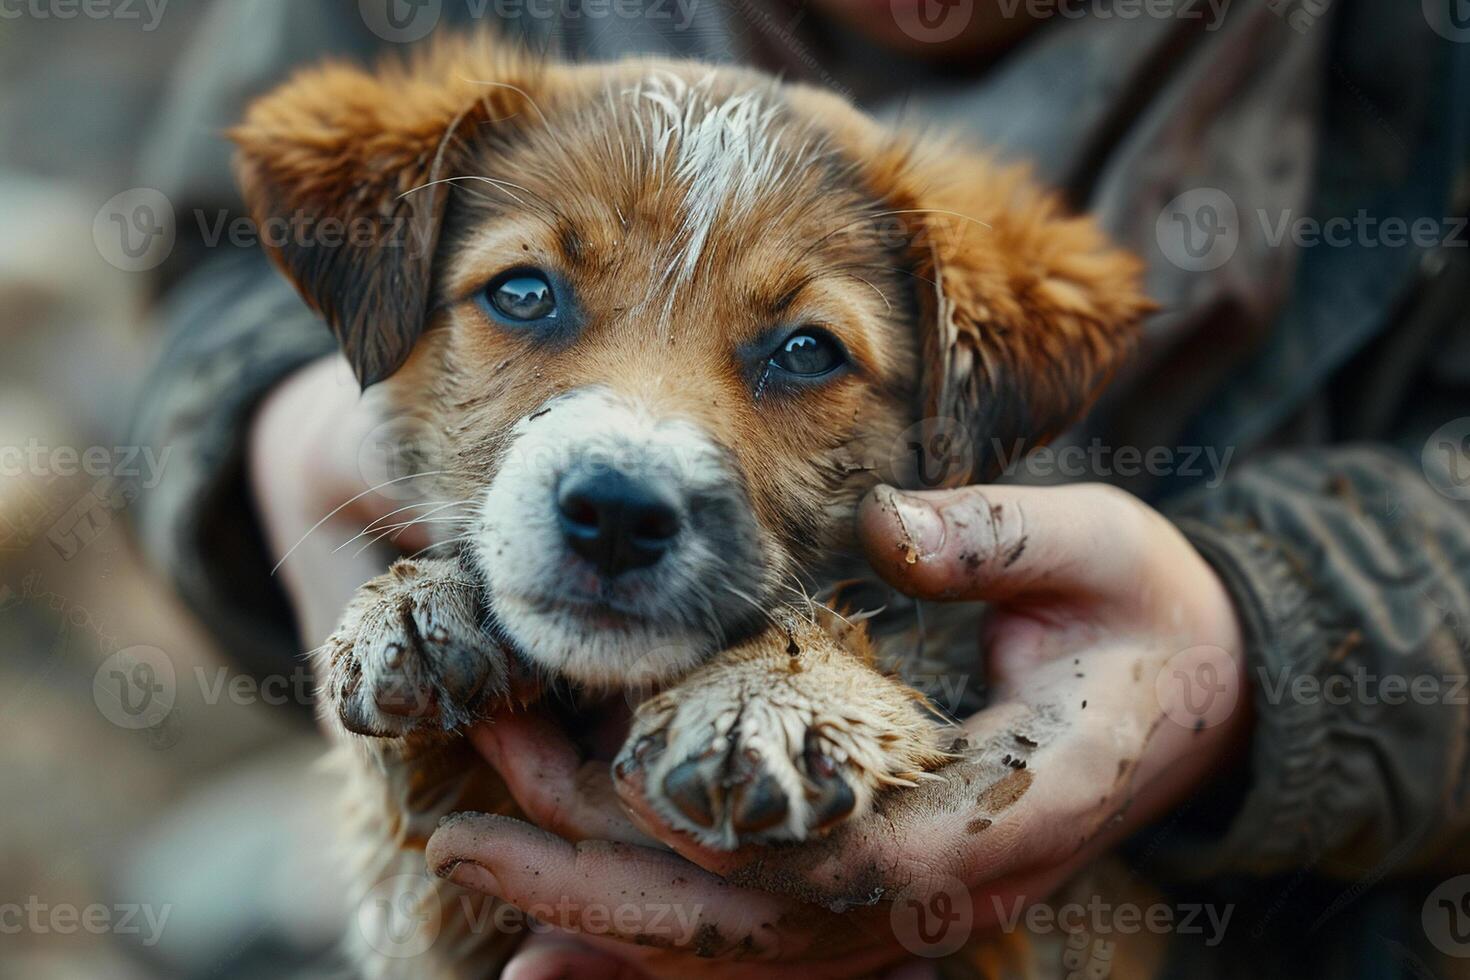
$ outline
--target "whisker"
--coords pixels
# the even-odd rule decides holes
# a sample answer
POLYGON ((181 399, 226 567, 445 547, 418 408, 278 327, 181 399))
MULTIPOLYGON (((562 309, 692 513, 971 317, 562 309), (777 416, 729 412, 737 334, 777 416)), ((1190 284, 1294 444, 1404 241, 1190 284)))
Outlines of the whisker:
MULTIPOLYGON (((334 549, 332 553, 337 553, 358 539, 384 526, 381 522, 392 516, 401 512, 419 507, 433 507, 422 516, 426 517, 452 506, 459 506, 474 502, 473 498, 464 500, 447 502, 441 501, 428 501, 409 504, 389 512, 376 518, 355 535, 334 549)), ((393 528, 405 525, 394 524, 393 528)), ((414 522, 410 521, 409 526, 414 522)))
POLYGON ((451 524, 460 523, 461 518, 421 518, 416 520, 409 521, 389 526, 379 534, 374 537, 354 553, 354 557, 358 557, 378 542, 391 535, 395 538, 409 528, 419 524, 447 523, 451 524))
POLYGON ((385 481, 360 492, 338 506, 325 515, 310 528, 302 536, 282 557, 271 569, 272 577, 281 566, 308 537, 339 512, 364 497, 385 487, 408 480, 447 474, 447 470, 418 472, 385 481))
POLYGON ((510 83, 499 81, 477 79, 461 76, 461 80, 475 84, 480 84, 485 86, 510 90, 522 96, 541 118, 543 124, 549 125, 546 115, 535 101, 524 89, 510 83))

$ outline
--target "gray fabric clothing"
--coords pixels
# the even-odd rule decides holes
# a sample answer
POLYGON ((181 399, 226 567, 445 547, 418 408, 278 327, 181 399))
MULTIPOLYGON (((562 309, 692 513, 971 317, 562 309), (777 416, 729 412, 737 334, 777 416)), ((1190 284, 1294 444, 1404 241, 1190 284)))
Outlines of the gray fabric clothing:
MULTIPOLYGON (((1065 479, 1108 479, 1144 496, 1175 519, 1226 581, 1247 628, 1258 725, 1243 782, 1203 795, 1136 845, 1135 853, 1168 881, 1211 878, 1210 888, 1274 910, 1258 919, 1266 943, 1347 942, 1327 955, 1284 954, 1269 968, 1229 950, 1185 950, 1170 967, 1178 975, 1380 976, 1412 971, 1435 957, 1417 923, 1424 889, 1401 876, 1464 866, 1470 789, 1470 706, 1447 696, 1429 704, 1334 704, 1281 693, 1295 677, 1464 677, 1470 657, 1470 499, 1470 442, 1425 445, 1430 433, 1458 417, 1470 435, 1470 260, 1463 226, 1470 148, 1470 48, 1431 31, 1419 4, 1393 0, 1342 0, 1303 20, 1304 4, 1235 3, 1216 28, 1187 18, 1084 18, 1047 25, 983 73, 963 75, 883 53, 801 11, 778 6, 697 4, 687 30, 591 18, 509 23, 533 46, 588 58, 646 51, 750 62, 853 94, 882 116, 964 129, 1009 156, 1026 159, 1149 261, 1149 289, 1162 303, 1137 362, 1067 444, 1169 448, 1174 463, 1156 472, 1089 463, 1065 479), (1380 219, 1435 219, 1452 238, 1434 245, 1390 247, 1360 231, 1346 246, 1297 244, 1287 232, 1300 219, 1353 219, 1361 208, 1380 219), (1221 263, 1195 249, 1197 234, 1235 250, 1221 263), (1202 473, 1178 464, 1188 450, 1217 460, 1202 473), (1189 191, 1195 207, 1169 209, 1189 191)), ((166 309, 171 337, 140 412, 141 442, 179 446, 167 487, 139 502, 146 545, 247 664, 295 654, 288 621, 248 510, 240 463, 244 431, 256 399, 286 372, 329 349, 329 336, 259 258, 210 254, 166 309)), ((144 178, 185 200, 232 201, 219 131, 293 63, 328 50, 358 55, 385 47, 353 9, 253 0, 218 6, 161 122, 144 178)), ((464 23, 470 5, 449 1, 442 28, 464 23)), ((1020 467, 1015 479, 1058 479, 1020 467)))

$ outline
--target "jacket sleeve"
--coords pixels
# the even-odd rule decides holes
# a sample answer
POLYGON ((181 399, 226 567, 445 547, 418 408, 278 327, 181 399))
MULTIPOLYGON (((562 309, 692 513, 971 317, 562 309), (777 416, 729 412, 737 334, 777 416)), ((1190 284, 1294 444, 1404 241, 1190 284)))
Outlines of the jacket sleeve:
POLYGON ((251 417, 261 398, 288 374, 335 349, 331 334, 259 252, 217 257, 201 265, 172 292, 161 312, 166 330, 163 350, 141 391, 134 422, 134 442, 169 454, 161 483, 136 500, 133 516, 142 547, 241 668, 256 675, 288 671, 301 653, 289 604, 275 582, 243 468, 251 417))
POLYGON ((1419 457, 1380 446, 1296 451, 1261 458, 1210 492, 1190 496, 1164 508, 1218 572, 1235 599, 1245 634, 1256 722, 1245 780, 1223 811, 1197 801, 1155 844, 1166 863, 1191 876, 1235 872, 1266 874, 1305 866, 1326 874, 1361 876, 1369 868, 1404 871, 1434 863, 1440 868, 1470 827, 1470 805, 1466 801, 1470 722, 1466 683, 1470 630, 1470 498, 1470 458, 1446 444, 1419 457))

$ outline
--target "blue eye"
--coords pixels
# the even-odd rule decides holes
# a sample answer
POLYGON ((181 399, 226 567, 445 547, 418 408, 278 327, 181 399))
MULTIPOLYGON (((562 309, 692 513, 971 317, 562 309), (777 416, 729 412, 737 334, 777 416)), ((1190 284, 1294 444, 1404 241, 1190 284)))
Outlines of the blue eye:
POLYGON ((818 328, 804 328, 786 338, 770 360, 771 364, 789 374, 806 378, 814 378, 828 374, 847 363, 847 356, 839 342, 830 334, 818 328))
POLYGON ((516 269, 502 274, 490 283, 484 294, 486 302, 493 312, 511 322, 531 323, 555 319, 558 312, 555 292, 546 274, 534 269, 516 269))

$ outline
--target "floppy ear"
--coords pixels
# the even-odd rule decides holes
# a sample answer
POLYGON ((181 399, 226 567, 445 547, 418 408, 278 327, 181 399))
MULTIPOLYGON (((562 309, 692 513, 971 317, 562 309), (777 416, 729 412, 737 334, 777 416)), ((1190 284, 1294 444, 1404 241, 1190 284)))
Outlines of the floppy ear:
POLYGON ((238 146, 235 170, 264 247, 309 304, 326 319, 364 388, 384 378, 403 363, 429 318, 432 292, 431 268, 450 187, 433 182, 459 174, 468 141, 478 127, 522 114, 545 76, 544 69, 483 35, 430 45, 410 61, 387 61, 373 73, 344 63, 329 63, 303 71, 251 105, 243 122, 229 134, 238 146))
POLYGON ((924 417, 948 426, 951 419, 973 440, 976 466, 956 478, 994 478, 1002 462, 994 448, 1008 455, 1018 443, 1026 451, 1053 438, 1083 415, 1134 346, 1141 318, 1155 308, 1141 290, 1142 261, 1113 245, 1090 218, 1069 216, 1055 196, 1040 190, 1024 167, 998 165, 988 158, 948 145, 908 144, 878 156, 878 191, 905 220, 907 251, 919 296, 922 338, 924 417))

